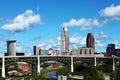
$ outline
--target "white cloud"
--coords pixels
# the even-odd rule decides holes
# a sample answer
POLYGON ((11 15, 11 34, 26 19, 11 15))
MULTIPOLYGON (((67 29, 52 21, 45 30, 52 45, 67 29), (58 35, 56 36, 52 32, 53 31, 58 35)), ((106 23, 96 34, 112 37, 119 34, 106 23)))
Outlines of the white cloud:
POLYGON ((108 38, 108 34, 107 36, 104 32, 101 32, 101 37, 104 38, 108 38))
POLYGON ((16 45, 16 52, 20 52, 25 53, 25 55, 29 56, 33 55, 33 46, 29 46, 24 44, 20 42, 17 42, 16 45))
POLYGON ((20 14, 12 20, 0 27, 4 30, 6 30, 12 32, 21 31, 29 29, 29 28, 34 26, 36 24, 41 24, 41 19, 39 14, 32 13, 34 12, 32 10, 28 10, 26 11, 22 14, 20 14))
POLYGON ((109 36, 102 31, 100 34, 96 34, 95 36, 97 40, 105 40, 109 39, 109 36))
MULTIPOLYGON (((82 37, 75 36, 71 37, 70 38, 70 47, 71 49, 75 48, 86 47, 86 36, 82 37)), ((105 49, 105 45, 100 41, 102 40, 97 40, 95 36, 95 47, 96 51, 99 50, 105 49)), ((102 34, 104 33, 102 32, 101 32, 102 34)))
POLYGON ((18 52, 24 51, 22 50, 24 49, 23 46, 17 46, 16 49, 17 53, 18 52))
POLYGON ((41 46, 42 49, 48 49, 52 48, 56 50, 59 50, 59 45, 60 45, 59 41, 51 40, 47 40, 43 42, 38 45, 41 46))
POLYGON ((105 47, 103 43, 99 40, 95 39, 95 48, 96 50, 105 49, 105 47))
POLYGON ((78 48, 87 46, 86 45, 86 37, 77 36, 73 36, 69 38, 69 42, 70 44, 69 43, 70 49, 71 50, 74 48, 78 48))
POLYGON ((81 40, 81 44, 84 45, 86 44, 86 37, 83 37, 81 40))
POLYGON ((3 54, 7 52, 7 48, 6 44, 0 44, 0 55, 5 55, 3 54))
POLYGON ((120 20, 120 5, 114 6, 114 4, 113 4, 110 6, 105 8, 100 11, 100 17, 106 17, 100 20, 99 18, 82 18, 78 19, 78 20, 73 18, 71 19, 67 22, 63 22, 62 26, 75 27, 80 27, 80 30, 90 30, 94 28, 98 28, 102 27, 106 24, 107 24, 112 21, 116 21, 120 20))
POLYGON ((100 11, 100 15, 104 17, 120 17, 120 5, 114 6, 114 4, 110 5, 112 6, 107 7, 104 9, 100 11))
POLYGON ((81 37, 70 37, 69 41, 71 42, 69 43, 76 44, 80 44, 81 42, 80 43, 81 37))
POLYGON ((106 20, 101 23, 96 19, 88 18, 90 19, 82 18, 77 20, 75 19, 71 19, 70 21, 66 22, 63 23, 62 26, 77 27, 75 26, 80 27, 80 30, 90 30, 94 27, 102 27, 105 23, 106 25, 106 20))
POLYGON ((115 44, 115 48, 120 48, 120 41, 118 40, 116 40, 112 43, 115 44))
POLYGON ((85 45, 86 43, 86 37, 83 37, 73 36, 69 38, 69 42, 72 44, 80 44, 85 45))

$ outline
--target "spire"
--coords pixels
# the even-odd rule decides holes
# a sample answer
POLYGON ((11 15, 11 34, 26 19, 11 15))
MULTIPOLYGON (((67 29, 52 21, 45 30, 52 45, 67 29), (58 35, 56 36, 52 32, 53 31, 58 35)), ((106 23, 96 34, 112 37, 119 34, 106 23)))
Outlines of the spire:
POLYGON ((65 26, 64 25, 63 30, 68 31, 67 27, 65 26))

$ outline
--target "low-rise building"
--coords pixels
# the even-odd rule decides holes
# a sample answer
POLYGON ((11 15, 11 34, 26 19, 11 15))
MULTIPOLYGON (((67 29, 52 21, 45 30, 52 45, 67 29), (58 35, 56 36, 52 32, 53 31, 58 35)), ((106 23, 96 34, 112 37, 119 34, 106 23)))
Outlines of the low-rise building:
POLYGON ((72 51, 72 55, 83 56, 94 56, 94 49, 92 48, 76 48, 78 49, 73 49, 72 51))

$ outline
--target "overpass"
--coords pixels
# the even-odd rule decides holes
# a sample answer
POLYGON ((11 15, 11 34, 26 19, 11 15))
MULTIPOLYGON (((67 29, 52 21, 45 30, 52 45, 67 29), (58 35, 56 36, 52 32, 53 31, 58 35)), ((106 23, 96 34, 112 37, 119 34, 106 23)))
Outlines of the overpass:
POLYGON ((116 62, 120 62, 120 57, 116 57, 114 56, 110 57, 106 57, 90 56, 83 56, 67 55, 39 55, 37 56, 0 56, 0 63, 2 66, 2 77, 6 78, 5 77, 5 65, 15 62, 26 62, 31 64, 35 67, 32 69, 32 71, 37 71, 37 73, 40 73, 40 67, 41 63, 43 63, 47 61, 56 61, 61 62, 67 64, 69 64, 71 69, 71 72, 74 72, 74 65, 72 64, 76 63, 80 63, 82 62, 84 63, 88 63, 92 65, 92 66, 96 66, 100 64, 101 62, 110 61, 108 62, 112 63, 113 72, 115 69, 115 64, 116 62), (35 64, 36 65, 36 69, 35 66, 35 64), (34 70, 35 69, 37 70, 34 70))

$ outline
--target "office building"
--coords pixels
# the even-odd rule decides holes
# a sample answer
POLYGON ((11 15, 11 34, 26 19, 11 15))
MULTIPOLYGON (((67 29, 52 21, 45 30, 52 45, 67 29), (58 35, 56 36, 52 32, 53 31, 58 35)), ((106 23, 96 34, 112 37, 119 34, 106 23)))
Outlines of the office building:
POLYGON ((72 51, 72 55, 83 56, 94 56, 94 49, 92 48, 76 48, 78 49, 73 49, 72 51))
POLYGON ((120 49, 115 49, 115 54, 113 55, 120 57, 120 49))
POLYGON ((65 25, 62 29, 61 39, 60 40, 60 50, 62 53, 69 52, 69 40, 68 31, 65 25))
POLYGON ((16 41, 14 40, 9 40, 11 41, 7 41, 7 56, 16 56, 16 41))
POLYGON ((48 55, 49 54, 49 50, 43 49, 40 50, 40 55, 48 55))
POLYGON ((34 50, 34 55, 39 55, 41 48, 40 46, 34 46, 33 52, 34 50))
POLYGON ((88 33, 86 40, 86 47, 89 48, 93 48, 95 51, 95 39, 92 33, 88 33))
POLYGON ((115 54, 115 44, 108 44, 106 51, 106 55, 109 56, 113 56, 111 55, 115 54))

